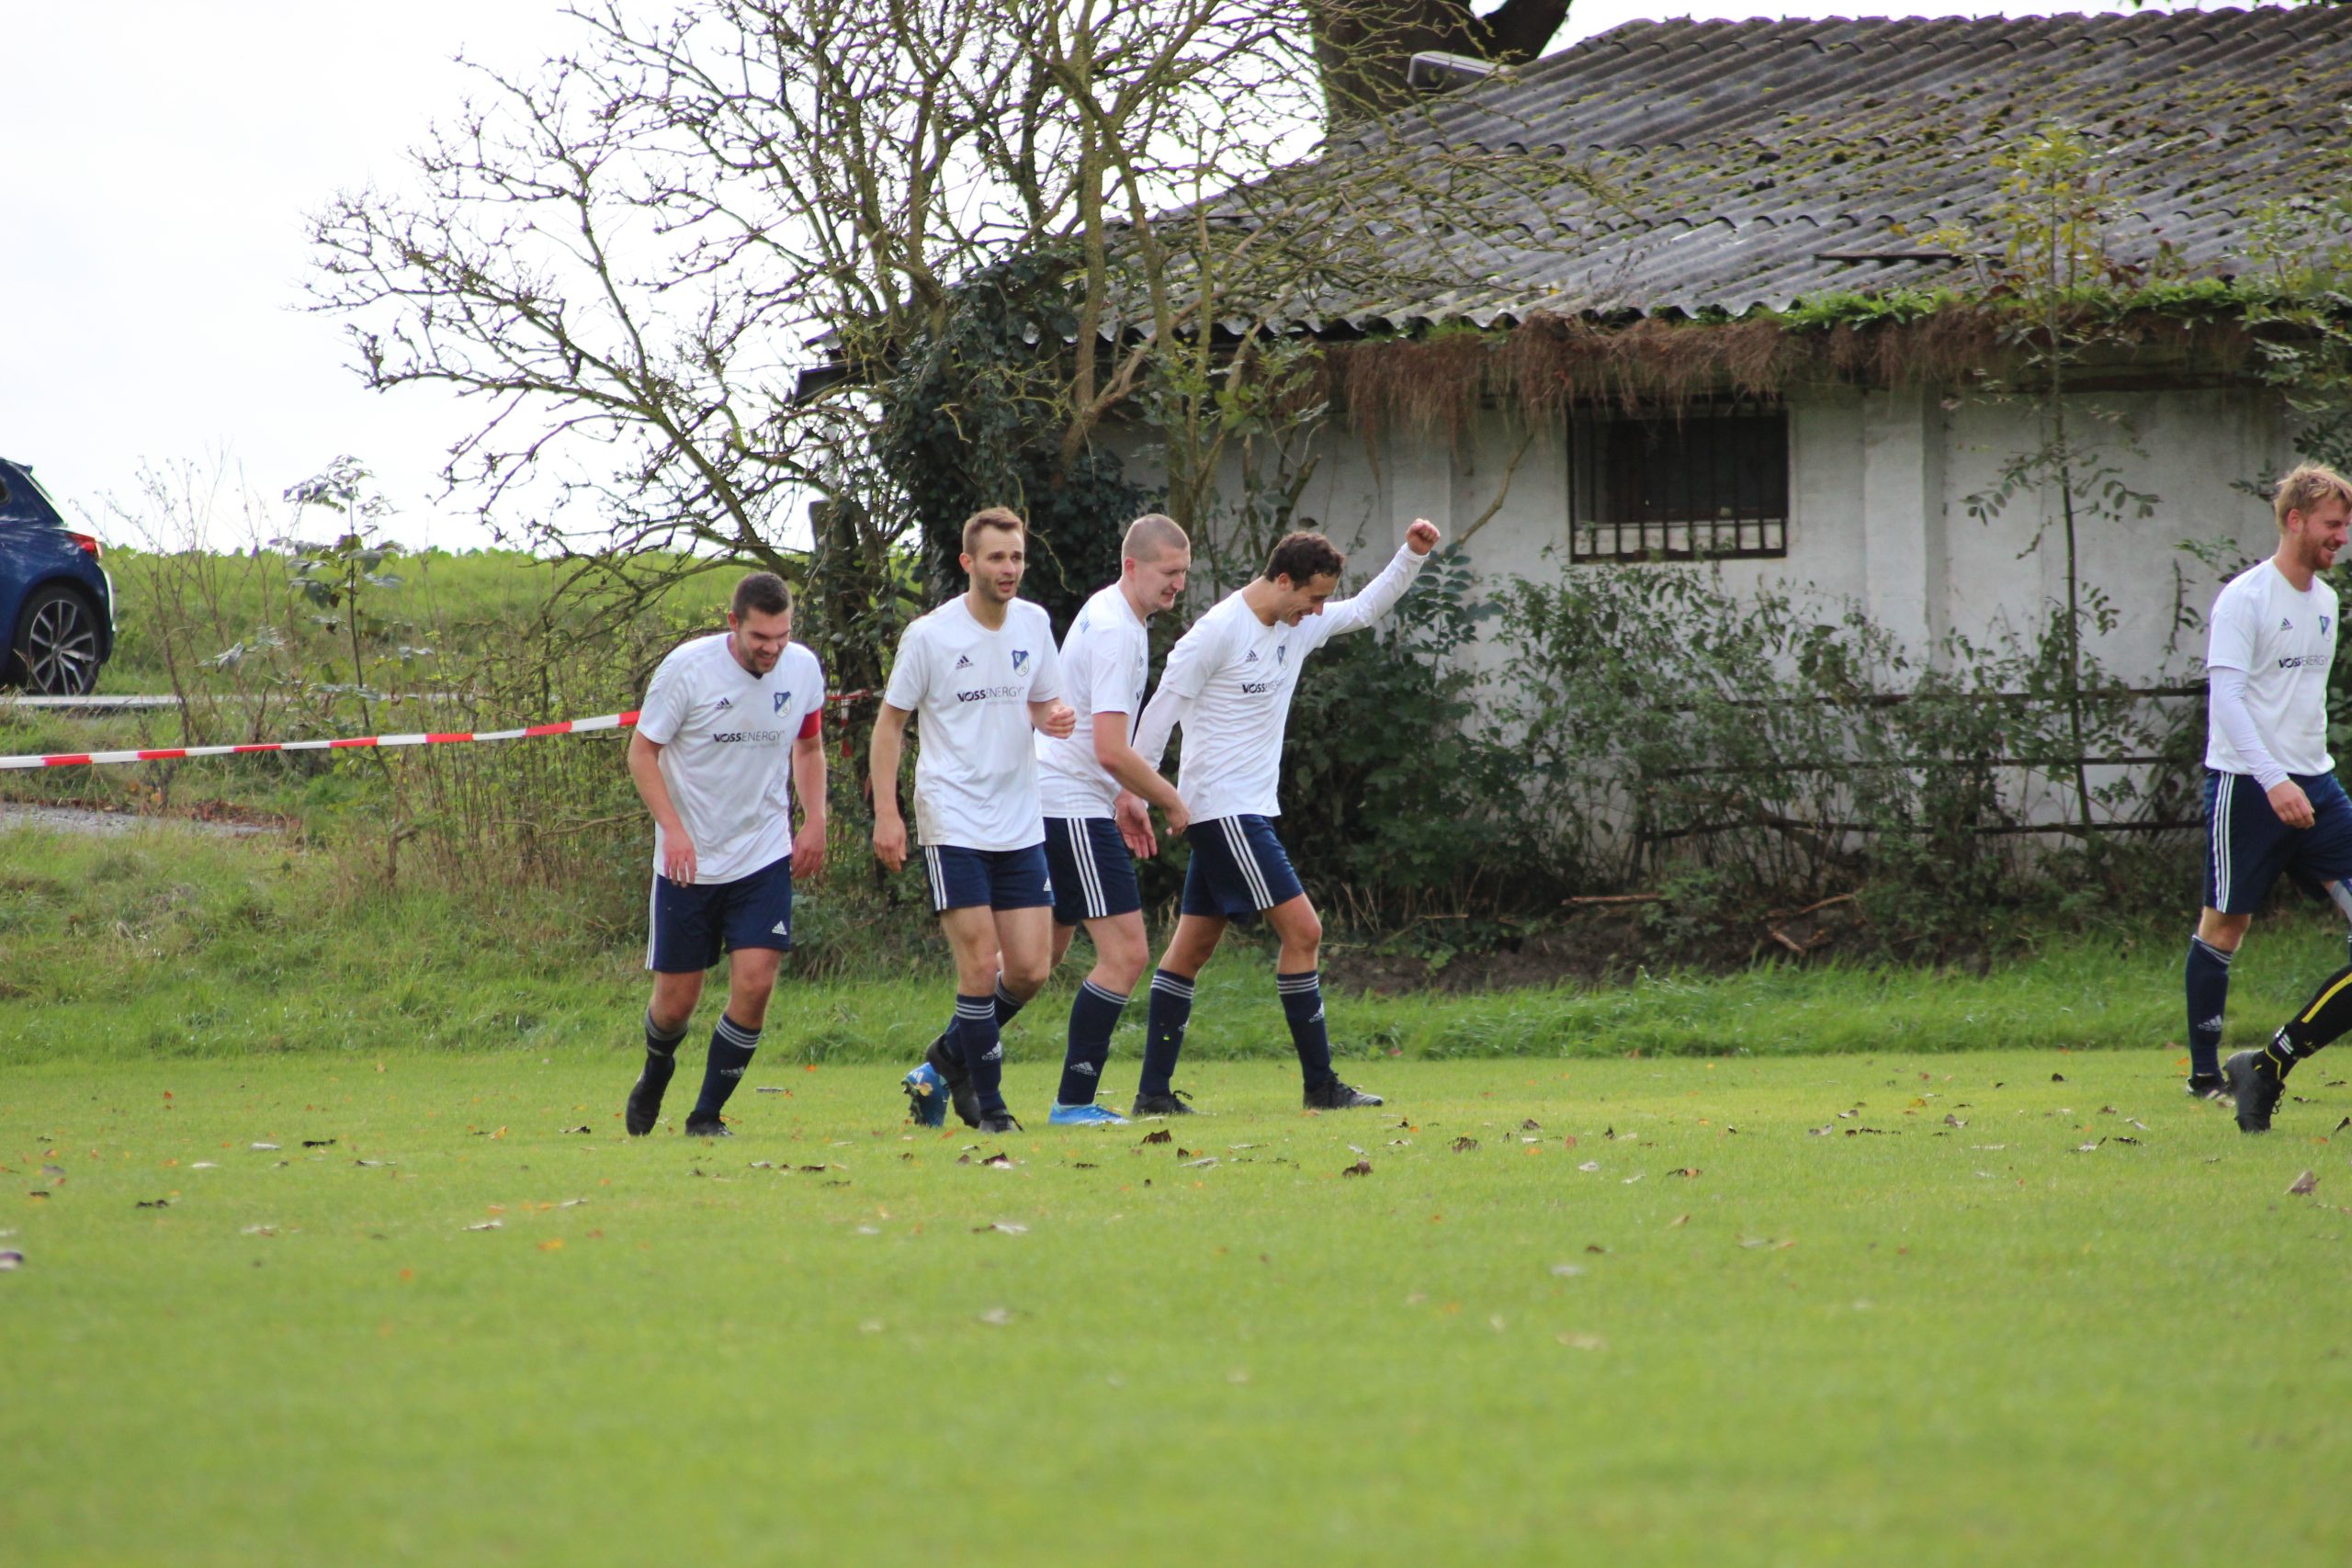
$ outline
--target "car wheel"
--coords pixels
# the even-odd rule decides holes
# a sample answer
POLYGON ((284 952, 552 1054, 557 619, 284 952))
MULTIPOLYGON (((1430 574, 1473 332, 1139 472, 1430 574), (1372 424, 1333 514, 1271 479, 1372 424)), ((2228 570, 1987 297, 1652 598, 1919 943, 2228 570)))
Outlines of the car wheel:
POLYGON ((28 599, 12 643, 14 671, 27 690, 44 695, 83 695, 95 689, 101 660, 101 637, 97 617, 86 600, 70 589, 52 585, 37 591, 28 599))

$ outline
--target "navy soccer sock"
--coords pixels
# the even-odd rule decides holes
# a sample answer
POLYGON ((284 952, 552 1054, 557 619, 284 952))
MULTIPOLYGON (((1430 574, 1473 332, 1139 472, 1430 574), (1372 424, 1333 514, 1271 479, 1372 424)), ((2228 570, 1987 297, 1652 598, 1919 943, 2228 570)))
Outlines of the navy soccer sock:
POLYGON ((1148 1008, 1146 1041, 1136 1094, 1170 1094, 1172 1076, 1181 1052, 1193 1000, 1194 981, 1163 970, 1156 971, 1151 984, 1148 1008))
MULTIPOLYGON (((1006 991, 1000 976, 989 998, 999 1029, 1012 1021, 1026 1005, 1023 1001, 1014 998, 1006 991)), ((961 1053, 956 1035, 956 1019, 953 1018, 935 1041, 934 1044, 944 1044, 960 1058, 961 1053)), ((959 1003, 964 999, 959 996, 959 1003)))
POLYGON ((1306 1087, 1313 1089, 1333 1078, 1324 1006, 1320 991, 1318 970, 1289 975, 1276 974, 1277 987, 1306 1087))
POLYGON ((657 1101, 667 1087, 675 1072, 677 1048, 688 1031, 689 1023, 684 1021, 672 1032, 663 1032, 654 1021, 649 1009, 644 1022, 647 1055, 641 1077, 657 1101))
POLYGON ((2186 991, 2192 1077, 2210 1077, 2219 1073, 2219 1051, 2226 1006, 2232 953, 2216 948, 2192 934, 2186 966, 2186 991))
POLYGON ((1110 1054, 1111 1037, 1129 998, 1110 991, 1089 979, 1082 983, 1071 1005, 1065 1063, 1056 1101, 1066 1106, 1092 1103, 1098 1089, 1101 1071, 1110 1054))
POLYGON ((711 1040, 704 1081, 690 1121, 716 1120, 746 1071, 757 1047, 762 1031, 745 1028, 722 1012, 711 1040))
POLYGON ((951 1043, 965 1064, 977 1101, 983 1114, 1004 1111, 1006 1108, 1001 1087, 1002 1058, 1000 1027, 990 996, 967 996, 959 993, 956 998, 956 1021, 951 1043))

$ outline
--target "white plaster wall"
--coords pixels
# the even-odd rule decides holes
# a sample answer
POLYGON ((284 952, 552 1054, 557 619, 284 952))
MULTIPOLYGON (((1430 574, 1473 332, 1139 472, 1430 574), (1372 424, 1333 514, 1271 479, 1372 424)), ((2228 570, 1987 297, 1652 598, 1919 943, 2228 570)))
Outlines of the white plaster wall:
MULTIPOLYGON (((1790 398, 1791 510, 1786 559, 1581 570, 1709 570, 1736 593, 1768 583, 1829 601, 1858 601, 1923 659, 1949 631, 1981 642, 2011 627, 2027 634, 2064 594, 2063 540, 2041 498, 2022 498, 1986 522, 1969 514, 1969 498, 1993 490, 2005 465, 2041 442, 2032 406, 1948 400, 1932 390, 1826 388, 1790 398)), ((2279 407, 2249 391, 2213 389, 2086 395, 2078 404, 2079 428, 2098 431, 2129 484, 2158 498, 2152 517, 2078 519, 2083 579, 2102 588, 2118 609, 2118 626, 2089 647, 2118 677, 2136 682, 2179 677, 2194 671, 2202 638, 2172 631, 2177 604, 2203 617, 2221 580, 2177 547, 2188 537, 2222 541, 2235 559, 2267 554, 2276 536, 2267 504, 2233 486, 2280 473, 2292 458, 2279 407)), ((1476 525, 1465 549, 1476 571, 1487 580, 1555 577, 1567 570, 1567 440, 1556 423, 1534 433, 1505 411, 1488 409, 1457 444, 1442 432, 1389 431, 1374 453, 1342 428, 1326 433, 1297 515, 1351 552, 1351 585, 1377 570, 1415 517, 1430 517, 1453 540, 1476 525)), ((1126 443, 1131 472, 1147 478, 1155 467, 1149 446, 1126 443)), ((1226 463, 1219 488, 1238 495, 1238 459, 1226 463)), ((1499 664, 1510 650, 1488 647, 1484 661, 1499 664)))

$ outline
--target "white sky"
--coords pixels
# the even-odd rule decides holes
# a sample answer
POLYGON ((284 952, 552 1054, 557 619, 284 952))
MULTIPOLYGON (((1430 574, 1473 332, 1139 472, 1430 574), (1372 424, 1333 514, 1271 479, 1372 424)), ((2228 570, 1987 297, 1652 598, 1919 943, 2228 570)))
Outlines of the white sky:
MULTIPOLYGON (((425 388, 372 396, 346 367, 339 324, 300 310, 304 215, 339 189, 402 179, 401 152, 458 104, 469 74, 450 62, 455 53, 519 70, 571 39, 555 0, 401 0, 396 4, 338 5, 316 0, 112 0, 106 5, 0 0, 12 66, 0 116, 0 454, 29 463, 61 502, 104 518, 103 497, 133 498, 140 464, 224 459, 269 499, 346 451, 370 464, 400 510, 390 532, 408 544, 462 547, 490 541, 466 505, 432 501, 443 452, 470 411, 425 388)), ((1815 0, 1782 6, 1720 0, 1691 6, 1651 0, 1577 0, 1555 48, 1641 17, 1840 16, 1862 8, 1815 0)), ((1910 0, 1866 8, 1870 15, 1958 16, 2125 8, 2119 1, 1910 0)))

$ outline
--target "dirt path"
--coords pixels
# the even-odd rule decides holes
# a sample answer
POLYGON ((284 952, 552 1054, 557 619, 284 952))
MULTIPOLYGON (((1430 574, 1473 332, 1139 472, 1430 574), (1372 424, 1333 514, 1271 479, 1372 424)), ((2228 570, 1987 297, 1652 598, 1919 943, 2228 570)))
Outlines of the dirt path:
POLYGON ((234 837, 253 836, 277 830, 267 826, 243 822, 205 820, 188 817, 154 816, 101 811, 81 807, 0 803, 0 832, 19 829, 93 836, 121 836, 151 826, 234 837))

